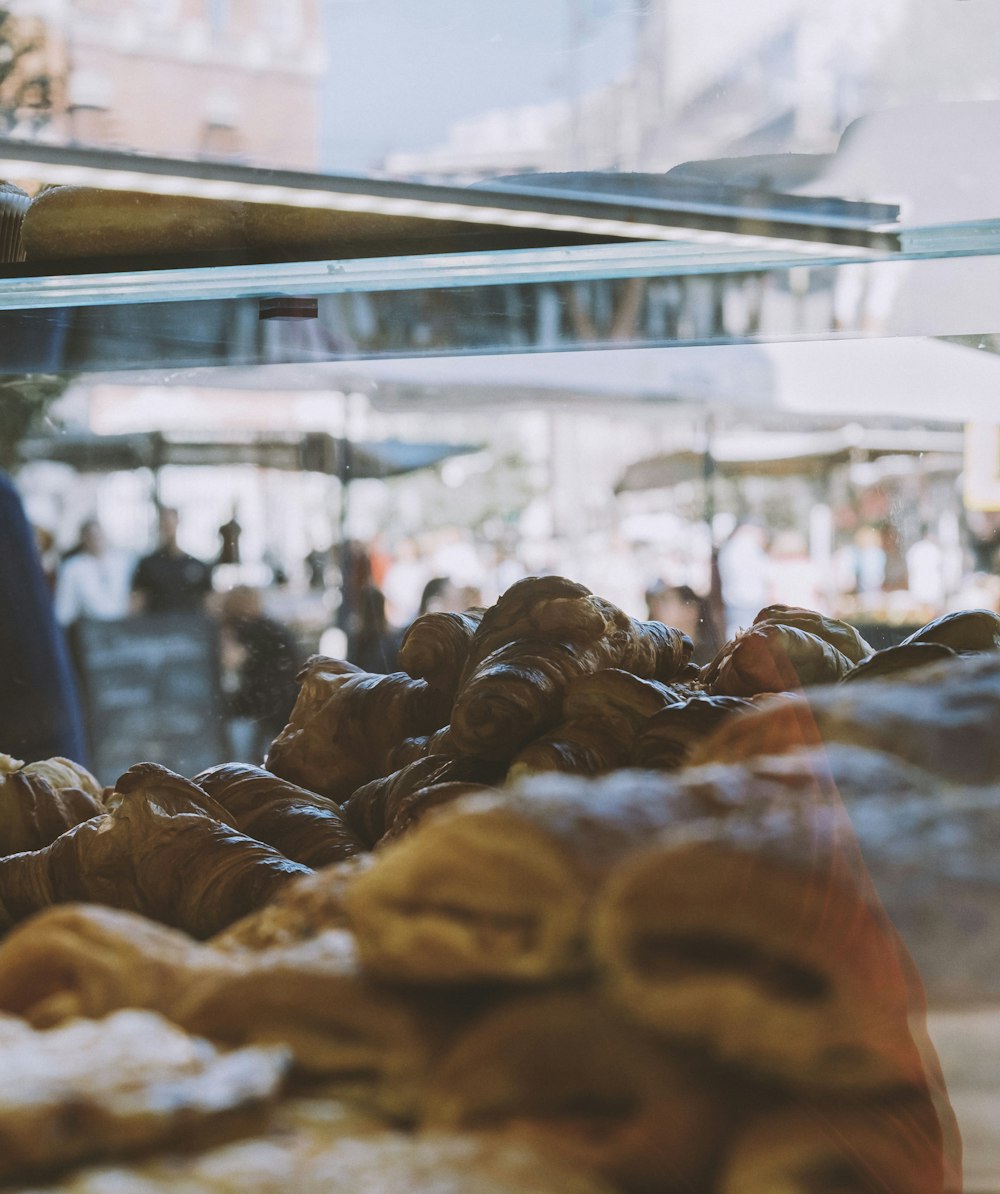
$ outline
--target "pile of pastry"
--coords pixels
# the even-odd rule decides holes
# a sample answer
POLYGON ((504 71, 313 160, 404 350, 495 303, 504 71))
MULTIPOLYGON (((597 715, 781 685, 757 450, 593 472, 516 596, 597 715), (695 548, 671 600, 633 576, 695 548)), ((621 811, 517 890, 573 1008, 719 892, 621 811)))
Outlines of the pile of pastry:
POLYGON ((1000 762, 1000 739, 987 731, 1000 708, 1000 620, 981 610, 932 624, 925 639, 876 655, 850 628, 804 611, 773 607, 704 670, 690 666, 690 641, 670 627, 634 620, 582 587, 552 576, 519 582, 486 612, 427 615, 408 631, 398 674, 377 677, 328 658, 309 662, 294 713, 262 767, 229 763, 190 779, 141 763, 105 792, 79 768, 61 761, 4 768, 0 810, 0 1074, 15 1074, 0 1098, 0 1180, 23 1190, 530 1191, 734 1194, 955 1191, 961 1188, 954 1118, 923 1020, 924 992, 905 916, 937 926, 934 948, 955 937, 938 897, 958 880, 981 905, 1000 762))

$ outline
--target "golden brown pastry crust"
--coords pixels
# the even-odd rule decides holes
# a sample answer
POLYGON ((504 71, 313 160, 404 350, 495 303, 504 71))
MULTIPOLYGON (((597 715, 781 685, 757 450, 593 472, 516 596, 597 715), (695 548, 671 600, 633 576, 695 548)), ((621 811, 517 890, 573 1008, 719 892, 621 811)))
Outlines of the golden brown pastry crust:
POLYGON ((406 630, 399 649, 399 667, 413 678, 425 679, 431 687, 441 690, 452 700, 457 691, 468 656, 471 643, 485 611, 480 608, 462 612, 433 612, 417 618, 406 630))
POLYGON ((238 202, 77 186, 57 186, 42 191, 31 201, 22 226, 22 242, 27 261, 57 261, 77 258, 182 256, 187 253, 209 253, 244 248, 243 205, 238 202))
POLYGON ((636 737, 651 717, 668 704, 681 698, 682 690, 654 681, 641 679, 621 669, 604 669, 593 674, 574 678, 567 686, 561 721, 554 729, 529 743, 512 760, 509 775, 511 779, 537 771, 565 771, 580 774, 601 774, 626 765, 636 737))
POLYGON ((435 1068, 428 1083, 423 1120, 426 1127, 509 1131, 585 1171, 599 1173, 629 1191, 663 1191, 665 1178, 671 1190, 702 1189, 720 1144, 726 1120, 725 1097, 711 1092, 703 1074, 666 1050, 590 992, 557 990, 514 998, 485 1013, 459 1038, 435 1068))
POLYGON ((828 617, 810 609, 773 603, 761 610, 754 619, 753 626, 768 623, 794 627, 810 632, 836 648, 853 663, 857 664, 872 655, 874 650, 853 626, 841 620, 828 617))
POLYGON ((753 708, 752 703, 744 698, 712 695, 707 693, 695 693, 655 713, 641 729, 631 748, 628 763, 633 767, 669 770, 677 770, 687 762, 696 745, 730 717, 753 708))
POLYGON ((301 688, 288 725, 271 745, 265 765, 274 774, 340 803, 363 784, 386 775, 393 750, 406 739, 428 734, 445 724, 448 713, 448 700, 422 680, 415 680, 401 672, 384 675, 368 674, 340 661, 314 655, 300 674, 301 688))
POLYGON ((403 806, 409 806, 413 814, 413 798, 425 789, 449 783, 465 783, 484 784, 501 780, 505 768, 484 760, 433 755, 428 755, 383 778, 362 786, 341 806, 345 823, 367 848, 373 849, 393 825, 403 806))
POLYGON ((719 1185, 720 1194, 840 1194, 847 1190, 861 1194, 959 1194, 962 1187, 957 1173, 959 1158, 945 1156, 940 1129, 931 1106, 920 1096, 899 1096, 858 1104, 802 1102, 759 1113, 744 1125, 728 1148, 719 1185))
POLYGON ((212 768, 194 777, 194 782, 222 805, 233 817, 240 832, 272 846, 287 857, 308 867, 317 868, 342 860, 364 849, 362 842, 346 825, 336 803, 280 778, 265 769, 247 764, 229 763, 212 768))
POLYGON ((1000 654, 991 652, 965 658, 950 658, 928 666, 897 681, 832 686, 801 696, 765 702, 757 712, 731 719, 698 746, 691 762, 732 762, 763 755, 784 753, 824 743, 841 742, 887 753, 960 784, 982 784, 1000 781, 1000 735, 983 731, 983 727, 996 725, 1000 716, 1000 654))
POLYGON ((376 863, 372 854, 362 853, 293 880, 283 887, 273 899, 235 922, 222 932, 211 938, 209 943, 219 949, 261 949, 308 940, 329 929, 348 929, 350 924, 345 905, 345 895, 351 884, 376 863))
POLYGON ((696 1044, 720 1060, 804 1089, 864 1091, 925 1083, 928 1071, 908 1025, 917 998, 907 957, 875 898, 846 814, 823 776, 804 767, 771 780, 743 768, 705 768, 703 777, 688 771, 687 784, 743 785, 744 801, 730 787, 731 815, 665 830, 648 848, 623 860, 600 893, 593 922, 593 947, 607 971, 611 992, 634 1017, 668 1039, 696 1044))
POLYGON ((45 848, 0 859, 0 923, 6 927, 49 905, 74 901, 90 901, 139 912, 198 937, 210 936, 271 898, 286 881, 309 870, 283 856, 276 850, 241 834, 205 810, 215 808, 222 819, 229 816, 197 786, 155 764, 138 764, 121 777, 108 801, 109 812, 73 827, 45 848))
POLYGON ((725 645, 703 674, 703 683, 712 694, 749 697, 762 693, 795 690, 804 687, 833 683, 847 675, 853 666, 850 660, 828 642, 809 631, 772 622, 765 622, 753 626, 725 645))
POLYGON ((67 759, 56 758, 25 764, 6 755, 0 755, 0 856, 38 849, 49 844, 66 830, 104 812, 100 787, 92 775, 67 759))
POLYGON ((598 780, 552 773, 530 777, 513 790, 467 797, 438 810, 381 852, 379 863, 347 892, 347 905, 366 967, 385 977, 426 983, 491 979, 540 981, 589 969, 585 929, 592 897, 616 861, 647 840, 652 831, 703 808, 698 794, 688 794, 657 773, 618 772, 598 780))
POLYGON ((956 653, 950 648, 934 642, 915 642, 904 645, 898 645, 875 652, 859 664, 843 678, 843 683, 851 683, 865 680, 890 678, 899 673, 921 668, 944 659, 954 657, 956 653))
POLYGON ((976 653, 1000 650, 1000 615, 989 609, 967 609, 943 615, 929 623, 903 640, 903 645, 922 643, 935 643, 946 646, 959 653, 976 653))

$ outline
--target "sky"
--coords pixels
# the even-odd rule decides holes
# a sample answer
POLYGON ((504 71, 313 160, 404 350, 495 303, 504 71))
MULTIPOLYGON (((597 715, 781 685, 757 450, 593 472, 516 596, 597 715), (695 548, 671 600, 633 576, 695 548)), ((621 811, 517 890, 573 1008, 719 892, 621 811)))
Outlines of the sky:
POLYGON ((623 75, 632 61, 637 0, 325 0, 329 65, 325 89, 321 163, 327 170, 364 171, 372 168, 390 152, 421 150, 441 143, 455 121, 487 111, 566 98, 574 90, 584 92, 623 75))

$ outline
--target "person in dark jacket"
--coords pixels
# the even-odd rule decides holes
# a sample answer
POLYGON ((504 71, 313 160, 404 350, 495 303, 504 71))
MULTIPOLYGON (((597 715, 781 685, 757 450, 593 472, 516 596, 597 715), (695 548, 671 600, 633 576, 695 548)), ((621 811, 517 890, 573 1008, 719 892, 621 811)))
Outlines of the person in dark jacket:
POLYGON ((222 597, 220 616, 224 667, 229 671, 233 681, 227 694, 226 709, 230 720, 243 723, 249 732, 247 750, 256 757, 261 757, 272 740, 286 725, 298 693, 297 675, 303 661, 301 652, 292 632, 285 626, 264 614, 259 590, 248 586, 237 586, 222 597))
POLYGON ((65 639, 55 619, 51 589, 47 583, 38 554, 36 538, 26 516, 20 497, 11 479, 0 472, 0 751, 27 762, 60 755, 86 765, 87 753, 82 712, 65 639))

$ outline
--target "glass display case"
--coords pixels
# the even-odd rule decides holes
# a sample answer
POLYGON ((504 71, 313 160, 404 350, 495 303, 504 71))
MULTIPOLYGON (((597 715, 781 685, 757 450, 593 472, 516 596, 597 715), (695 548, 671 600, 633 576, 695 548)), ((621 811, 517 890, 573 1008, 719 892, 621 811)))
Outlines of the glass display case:
MULTIPOLYGON (((0 175, 23 190, 0 215, 0 451, 43 551, 84 717, 86 762, 106 789, 146 759, 190 780, 231 759, 267 768, 338 815, 390 878, 307 909, 296 933, 357 932, 365 981, 396 1017, 398 989, 435 994, 450 1046, 486 1006, 524 1102, 479 1106, 469 1088, 494 1044, 473 1036, 414 1096, 410 1072, 381 1083, 375 1105, 397 1141, 490 1127, 570 1166, 551 1189, 673 1189, 752 1194, 770 1189, 1000 1192, 1000 924, 991 844, 999 823, 1000 599, 1000 71, 990 52, 1000 21, 984 4, 906 0, 821 13, 799 0, 606 3, 566 0, 537 15, 531 36, 491 3, 475 16, 436 0, 424 29, 398 4, 297 3, 280 22, 228 4, 114 5, 24 5, 35 77, 59 81, 48 107, 23 91, 0 139, 0 175), (373 909, 420 905, 391 858, 434 887, 413 844, 462 819, 450 806, 404 835, 413 791, 467 799, 568 800, 548 771, 590 793, 597 862, 499 815, 488 831, 554 867, 562 849, 589 878, 572 896, 589 909, 558 960, 500 967, 528 914, 511 897, 518 865, 482 855, 485 912, 448 889, 439 902, 494 960, 466 970, 423 922, 392 929, 447 961, 428 978, 368 924, 373 909), (455 625, 535 577, 542 587, 511 613, 475 615, 446 713, 411 718, 372 767, 331 788, 303 741, 341 732, 317 712, 355 671, 434 687, 433 671, 413 670, 412 628, 428 613, 455 625), (767 841, 747 871, 710 870, 702 900, 724 928, 657 922, 625 957, 626 886, 648 881, 625 828, 676 846, 677 821, 723 823, 738 803, 743 833, 767 841), (494 651, 526 639, 533 668, 545 634, 567 655, 557 701, 530 731, 476 751, 458 704, 494 651), (570 1026, 591 980, 635 1012, 643 1037, 587 1005, 575 1045, 545 1018, 503 1021, 509 991, 564 992, 570 1026), (680 1099, 705 1156, 691 1157, 642 1101, 666 1079, 639 1071, 636 1040, 683 1061, 680 1099), (568 673, 590 705, 584 763, 542 763, 522 753, 567 724, 568 673), (161 120, 112 86, 116 61, 177 86, 177 112, 161 120), (731 908, 774 884, 773 918, 799 922, 794 975, 782 939, 731 921, 731 908), (641 667, 619 641, 648 620, 688 634, 674 665, 641 667), (577 583, 560 601, 604 599, 600 642, 544 613, 553 577, 577 583), (108 612, 62 579, 74 560, 104 560, 120 604, 108 612), (191 604, 161 608, 157 551, 192 561, 191 604), (275 708, 246 705, 245 670, 257 651, 271 655, 275 708), (634 993, 650 974, 682 983, 702 967, 706 994, 663 1001, 634 993), (427 770, 379 796, 380 822, 354 796, 413 767, 427 770), (682 741, 664 713, 693 701, 712 709, 682 741), (584 682, 612 671, 640 689, 590 696, 584 682), (516 1048, 521 1039, 567 1081, 546 1084, 516 1048), (771 826, 791 791, 809 831, 771 826), (821 1052, 808 1016, 840 998, 821 1052), (647 810, 685 800, 668 825, 647 810), (767 665, 733 651, 766 642, 767 665), (75 187, 79 207, 44 218, 75 187), (255 619, 270 639, 240 638, 255 619), (806 881, 786 861, 807 853, 806 881), (571 1075, 577 1050, 594 1071, 571 1075)), ((176 1023, 227 1044, 286 1043, 295 1072, 345 1082, 342 1063, 303 1062, 335 1032, 319 1017, 300 1040, 277 993, 256 1022, 226 1035, 206 1010, 176 1023)), ((31 924, 0 942, 0 1009, 52 1026, 28 997, 17 948, 31 924)), ((388 703, 348 746, 362 756, 395 717, 388 703)), ((121 822, 137 778, 88 811, 121 822)), ((203 938, 223 933, 236 916, 197 932, 173 909, 150 917, 203 938)), ((207 809, 256 839, 212 785, 207 809)), ((65 1163, 123 1162, 112 1145, 65 1163)), ((569 916, 561 871, 546 906, 569 916)), ((698 867, 680 858, 681 885, 700 892, 698 867)), ((393 1189, 424 1189, 402 1161, 393 1189)), ((154 998, 78 1008, 166 1007, 154 998)), ((438 847, 478 850, 474 830, 438 847)), ((507 727, 502 699, 484 720, 507 727)))

